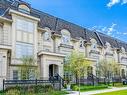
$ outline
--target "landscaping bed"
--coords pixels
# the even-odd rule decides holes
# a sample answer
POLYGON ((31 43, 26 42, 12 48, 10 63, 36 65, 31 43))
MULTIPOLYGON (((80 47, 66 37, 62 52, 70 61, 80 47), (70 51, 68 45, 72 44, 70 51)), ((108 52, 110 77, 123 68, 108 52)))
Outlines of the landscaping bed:
POLYGON ((24 86, 21 87, 19 86, 7 88, 4 92, 5 93, 1 92, 0 91, 0 95, 62 95, 69 94, 67 92, 63 91, 58 91, 53 89, 52 86, 50 86, 46 85, 48 86, 38 85, 37 86, 33 86, 25 87, 27 86, 23 87, 24 86))
MULTIPOLYGON (((108 88, 108 85, 99 85, 93 86, 85 85, 81 85, 80 88, 80 91, 88 91, 95 90, 104 89, 108 88)), ((72 85, 72 90, 77 91, 79 90, 79 89, 78 85, 72 85)))

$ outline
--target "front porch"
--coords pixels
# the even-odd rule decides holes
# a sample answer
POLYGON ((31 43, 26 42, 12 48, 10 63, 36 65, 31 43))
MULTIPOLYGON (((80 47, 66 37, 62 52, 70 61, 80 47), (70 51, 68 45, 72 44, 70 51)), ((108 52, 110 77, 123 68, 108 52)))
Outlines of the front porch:
POLYGON ((51 77, 56 76, 54 75, 59 74, 62 78, 63 76, 63 71, 64 73, 63 68, 63 62, 65 55, 61 54, 53 53, 52 53, 43 52, 39 53, 39 58, 40 72, 40 78, 43 79, 49 79, 51 77))

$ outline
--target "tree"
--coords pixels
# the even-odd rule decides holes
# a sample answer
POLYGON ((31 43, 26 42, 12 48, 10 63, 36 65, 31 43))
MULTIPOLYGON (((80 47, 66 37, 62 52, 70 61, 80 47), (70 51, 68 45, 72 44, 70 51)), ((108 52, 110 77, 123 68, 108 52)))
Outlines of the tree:
POLYGON ((99 76, 102 77, 103 77, 108 80, 109 83, 110 79, 114 78, 112 77, 116 77, 120 76, 120 71, 121 67, 117 62, 113 61, 108 61, 104 59, 102 60, 98 63, 98 64, 96 68, 98 69, 99 76))
POLYGON ((32 78, 37 78, 38 76, 38 66, 36 64, 36 59, 32 56, 24 56, 20 59, 22 63, 22 64, 20 68, 21 74, 20 75, 20 79, 25 80, 34 79, 32 78))
POLYGON ((74 51, 66 58, 65 66, 63 67, 65 67, 65 71, 68 71, 69 72, 77 78, 78 78, 79 82, 78 81, 79 85, 79 95, 80 93, 80 78, 85 76, 87 74, 86 70, 87 71, 88 66, 90 66, 90 62, 87 58, 86 59, 84 55, 78 52, 74 51))

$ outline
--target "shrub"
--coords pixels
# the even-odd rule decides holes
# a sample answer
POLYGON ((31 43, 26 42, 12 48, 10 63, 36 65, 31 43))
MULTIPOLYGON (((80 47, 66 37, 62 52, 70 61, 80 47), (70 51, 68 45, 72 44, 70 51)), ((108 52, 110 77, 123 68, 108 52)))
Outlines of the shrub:
POLYGON ((35 94, 36 93, 44 93, 48 91, 49 89, 53 89, 54 88, 50 85, 44 85, 46 86, 42 85, 35 85, 37 86, 33 86, 35 94))
POLYGON ((28 92, 35 93, 43 93, 48 92, 49 89, 53 89, 54 88, 50 85, 32 85, 30 86, 22 86, 8 87, 6 90, 6 92, 14 90, 20 91, 22 93, 27 93, 25 92, 30 93, 28 92))
POLYGON ((6 95, 21 95, 20 91, 16 89, 10 89, 12 90, 8 90, 6 93, 6 95))
MULTIPOLYGON (((81 85, 80 88, 81 92, 82 91, 94 90, 107 88, 109 87, 107 85, 103 85, 93 86, 81 85)), ((80 90, 79 89, 78 85, 73 85, 72 88, 72 90, 76 91, 80 90)))

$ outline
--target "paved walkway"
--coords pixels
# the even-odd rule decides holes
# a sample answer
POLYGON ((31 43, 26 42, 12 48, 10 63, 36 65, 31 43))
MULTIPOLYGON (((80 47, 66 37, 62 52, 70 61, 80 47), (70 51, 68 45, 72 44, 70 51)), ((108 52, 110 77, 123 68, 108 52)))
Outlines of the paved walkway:
MULTIPOLYGON (((127 87, 123 87, 119 88, 114 87, 110 89, 97 90, 93 91, 81 92, 80 95, 90 95, 102 93, 109 92, 122 90, 126 90, 127 88, 127 87)), ((76 95, 80 94, 76 91, 72 91, 71 94, 66 94, 69 95, 76 95)))

